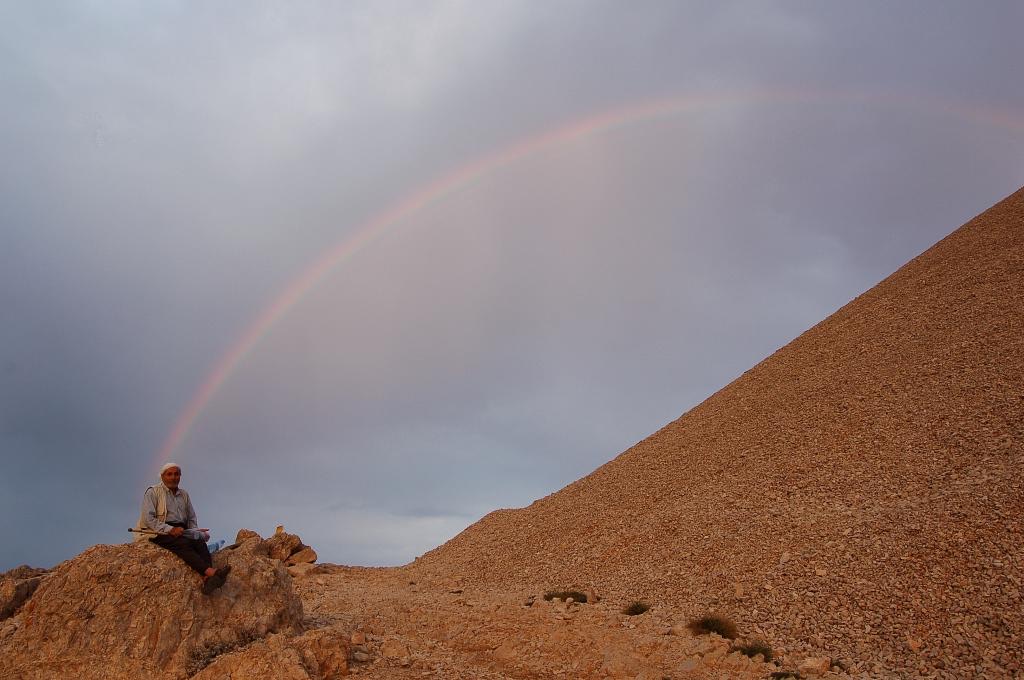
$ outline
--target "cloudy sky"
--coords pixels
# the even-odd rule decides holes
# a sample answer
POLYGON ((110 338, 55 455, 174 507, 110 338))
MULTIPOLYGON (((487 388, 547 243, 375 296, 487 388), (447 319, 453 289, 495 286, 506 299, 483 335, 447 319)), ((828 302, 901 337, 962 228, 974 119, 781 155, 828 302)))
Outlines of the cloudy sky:
POLYGON ((681 414, 976 214, 1024 184, 1024 48, 1018 38, 1024 10, 1018 2, 637 2, 497 0, 320 3, 0 2, 0 567, 53 565, 96 543, 122 542, 161 460, 179 461, 202 523, 229 541, 241 526, 266 534, 282 523, 332 563, 404 564, 498 507, 522 507, 586 474, 681 414))

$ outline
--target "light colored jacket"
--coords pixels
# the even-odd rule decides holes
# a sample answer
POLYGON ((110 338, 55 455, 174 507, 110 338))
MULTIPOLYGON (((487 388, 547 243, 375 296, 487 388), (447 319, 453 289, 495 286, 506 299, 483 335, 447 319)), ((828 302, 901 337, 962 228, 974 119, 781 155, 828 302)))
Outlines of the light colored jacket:
MULTIPOLYGON (((166 524, 168 498, 169 490, 161 484, 146 488, 146 493, 152 490, 155 503, 155 511, 154 518, 157 524, 166 524)), ((157 530, 150 524, 148 516, 151 509, 144 498, 139 519, 135 529, 145 531, 157 530)), ((182 496, 189 518, 188 524, 190 529, 195 521, 191 521, 195 514, 188 493, 179 487, 178 494, 182 496)), ((137 542, 148 541, 153 538, 153 534, 145 533, 135 533, 132 541, 137 542)))

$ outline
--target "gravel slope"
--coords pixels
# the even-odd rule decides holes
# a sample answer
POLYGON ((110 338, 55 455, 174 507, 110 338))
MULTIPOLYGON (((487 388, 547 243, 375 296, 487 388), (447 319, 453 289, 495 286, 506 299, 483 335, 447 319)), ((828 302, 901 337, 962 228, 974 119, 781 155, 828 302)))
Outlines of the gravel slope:
POLYGON ((735 618, 743 634, 763 636, 792 655, 829 655, 854 674, 870 677, 1023 677, 1024 659, 1024 539, 1024 188, 971 221, 686 414, 579 481, 523 509, 496 511, 404 569, 411 580, 451 579, 508 592, 533 592, 555 587, 594 588, 616 607, 639 598, 690 616, 716 610, 735 618))

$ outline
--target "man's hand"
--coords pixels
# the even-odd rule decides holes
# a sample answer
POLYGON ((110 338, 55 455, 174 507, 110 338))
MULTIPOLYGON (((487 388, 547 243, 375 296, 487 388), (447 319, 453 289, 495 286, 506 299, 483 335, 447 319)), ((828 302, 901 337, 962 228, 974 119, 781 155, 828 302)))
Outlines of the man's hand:
POLYGON ((179 537, 184 534, 184 529, 180 527, 172 527, 172 528, 168 535, 175 537, 179 537))

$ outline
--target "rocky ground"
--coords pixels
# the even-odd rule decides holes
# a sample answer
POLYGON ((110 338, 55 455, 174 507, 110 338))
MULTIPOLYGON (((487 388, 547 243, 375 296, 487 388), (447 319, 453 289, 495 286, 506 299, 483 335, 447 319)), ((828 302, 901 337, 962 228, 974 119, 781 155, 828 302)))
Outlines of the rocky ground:
POLYGON ((14 680, 134 678, 138 680, 252 678, 264 680, 333 680, 350 675, 377 678, 505 679, 520 678, 758 679, 773 677, 846 677, 828 658, 790 657, 784 649, 742 649, 754 639, 742 632, 721 631, 728 636, 691 630, 681 613, 659 605, 629 615, 594 592, 562 593, 494 591, 454 578, 413 580, 409 568, 382 569, 287 563, 312 551, 297 536, 281 532, 266 540, 243 529, 237 543, 215 554, 215 564, 233 566, 227 584, 209 596, 200 593, 198 577, 171 554, 148 545, 96 546, 51 570, 22 568, 0 575, 0 602, 10 614, 0 621, 0 678, 14 680))
POLYGON ((689 624, 705 613, 657 600, 641 613, 626 613, 620 597, 605 597, 594 587, 571 593, 525 588, 493 588, 471 578, 426 575, 414 565, 385 569, 302 563, 289 565, 290 558, 311 551, 296 535, 280 533, 266 540, 244 529, 236 546, 217 554, 216 564, 234 566, 226 586, 209 597, 199 594, 199 579, 169 553, 146 546, 96 546, 51 570, 21 568, 0 576, 0 605, 15 613, 0 622, 0 677, 12 680, 120 678, 331 680, 351 675, 369 678, 435 678, 456 680, 633 678, 641 680, 767 680, 771 678, 875 679, 902 677, 960 678, 1021 677, 985 669, 965 674, 957 669, 897 674, 880 661, 871 663, 809 653, 806 641, 794 639, 791 648, 772 643, 751 650, 744 647, 766 642, 762 627, 741 622, 730 636, 694 631, 689 624))
POLYGON ((588 603, 569 602, 570 597, 546 600, 543 592, 497 592, 452 579, 412 580, 408 570, 324 566, 295 582, 310 626, 335 627, 352 632, 351 674, 369 678, 423 678, 480 679, 533 678, 637 678, 657 680, 664 678, 770 678, 772 673, 803 668, 804 677, 840 677, 839 668, 832 674, 828 659, 789 658, 783 649, 775 649, 779 663, 763 663, 763 656, 752 659, 732 647, 742 641, 729 641, 715 634, 697 636, 685 627, 688 620, 681 612, 655 607, 640 615, 628 615, 590 592, 588 603))

